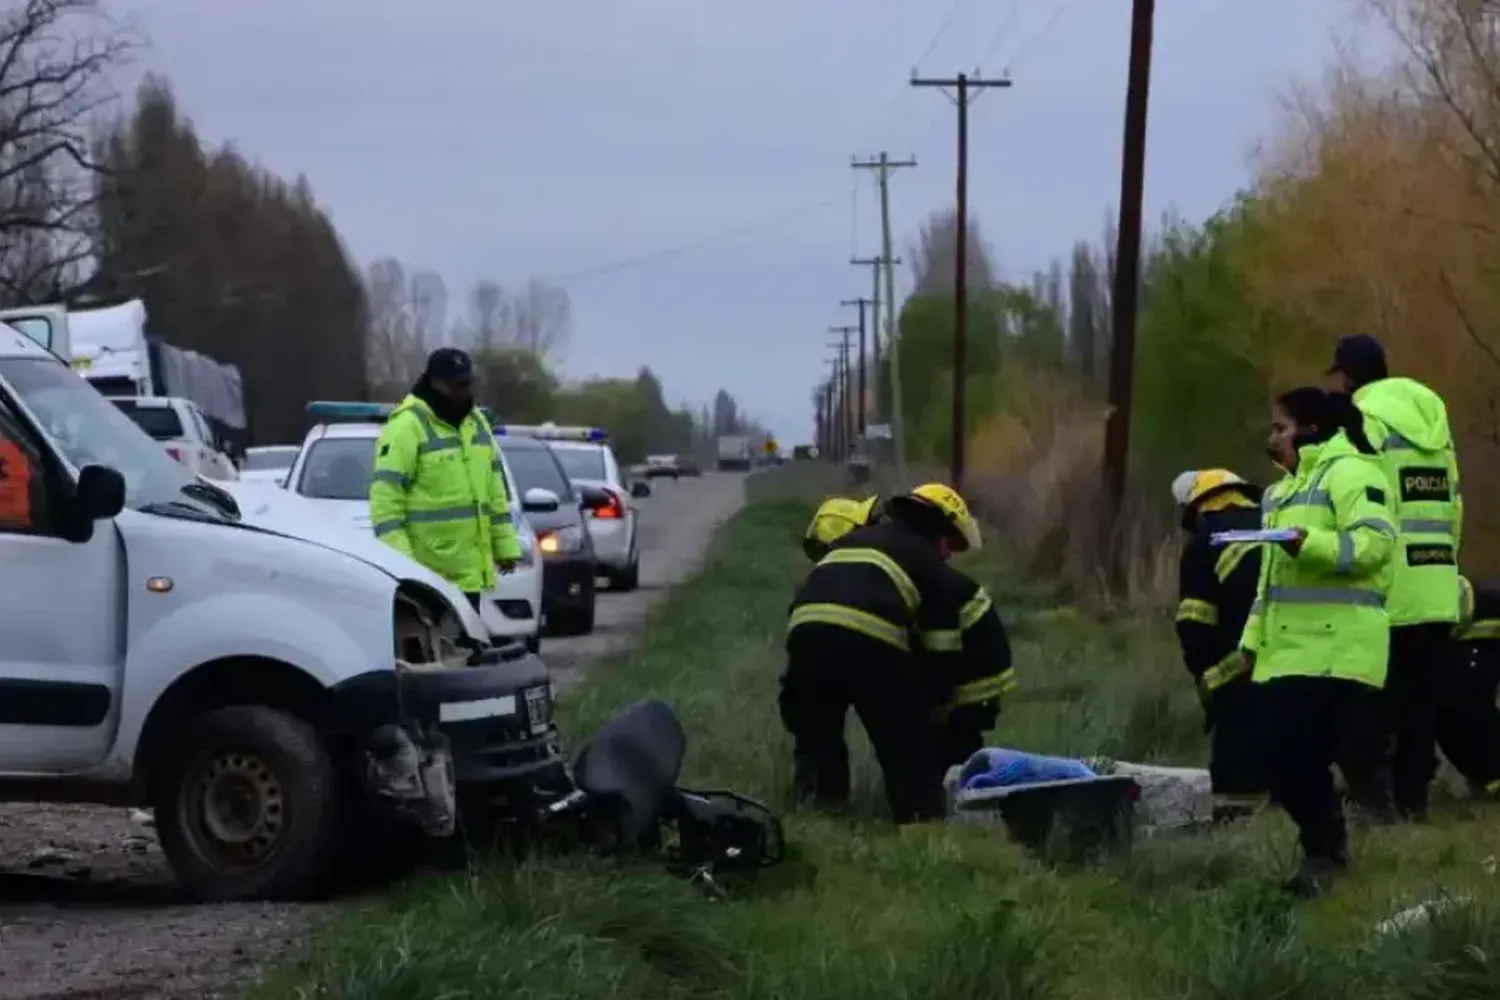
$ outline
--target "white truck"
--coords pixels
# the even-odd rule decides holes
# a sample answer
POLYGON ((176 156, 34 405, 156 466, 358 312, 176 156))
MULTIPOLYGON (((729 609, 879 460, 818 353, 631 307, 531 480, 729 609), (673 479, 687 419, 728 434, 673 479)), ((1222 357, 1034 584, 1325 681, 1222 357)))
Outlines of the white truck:
POLYGON ((169 427, 142 426, 182 463, 211 478, 229 479, 246 442, 247 430, 240 370, 198 353, 172 346, 148 334, 145 304, 139 299, 112 306, 72 311, 58 304, 0 310, 0 318, 70 364, 105 396, 113 399, 134 418, 166 420, 173 414, 186 419, 179 438, 164 437, 169 427), (166 400, 168 413, 157 403, 130 409, 123 400, 166 400), (187 405, 197 410, 204 426, 194 426, 187 405))
POLYGON ((717 468, 721 471, 749 471, 753 464, 753 454, 750 437, 743 435, 724 435, 717 438, 717 468))
POLYGON ((83 802, 152 808, 163 849, 185 890, 202 900, 298 898, 379 873, 398 845, 453 835, 460 802, 514 800, 567 777, 552 714, 552 689, 546 667, 518 643, 495 647, 479 618, 452 586, 363 532, 324 545, 245 524, 230 494, 190 473, 51 352, 0 323, 0 560, 8 584, 0 592, 0 801, 83 802))

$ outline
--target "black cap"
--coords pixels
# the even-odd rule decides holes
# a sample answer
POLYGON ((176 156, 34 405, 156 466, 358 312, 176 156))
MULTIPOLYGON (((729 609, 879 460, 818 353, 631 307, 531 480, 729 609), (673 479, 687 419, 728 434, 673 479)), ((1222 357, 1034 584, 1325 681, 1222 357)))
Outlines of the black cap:
POLYGON ((1335 346, 1332 365, 1327 374, 1342 373, 1358 384, 1365 384, 1387 377, 1388 372, 1384 348, 1373 335, 1357 333, 1340 337, 1335 346))
POLYGON ((463 383, 473 379, 473 363, 468 353, 457 348, 445 347, 432 351, 426 362, 425 375, 432 380, 449 383, 463 383))

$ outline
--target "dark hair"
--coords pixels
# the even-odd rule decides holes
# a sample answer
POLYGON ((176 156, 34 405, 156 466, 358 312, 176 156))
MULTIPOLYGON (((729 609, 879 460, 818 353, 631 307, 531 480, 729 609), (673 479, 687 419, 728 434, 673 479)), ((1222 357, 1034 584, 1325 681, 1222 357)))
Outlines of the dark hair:
POLYGON ((1362 415, 1350 396, 1340 393, 1330 393, 1316 386, 1302 386, 1290 390, 1276 397, 1275 403, 1298 425, 1296 440, 1299 445, 1325 443, 1342 430, 1358 450, 1367 454, 1375 453, 1364 431, 1362 415))

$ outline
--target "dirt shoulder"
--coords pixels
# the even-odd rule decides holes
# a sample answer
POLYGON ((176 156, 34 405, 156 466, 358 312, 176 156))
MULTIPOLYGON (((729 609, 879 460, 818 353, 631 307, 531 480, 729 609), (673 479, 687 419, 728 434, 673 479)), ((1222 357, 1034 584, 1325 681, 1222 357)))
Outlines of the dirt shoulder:
MULTIPOLYGON (((192 906, 173 902, 172 881, 146 818, 126 810, 85 807, 0 805, 0 1000, 135 1000, 207 1000, 228 995, 306 940, 307 928, 331 907, 251 904, 192 906)), ((700 479, 657 482, 653 496, 635 501, 641 516, 642 586, 630 594, 601 594, 596 632, 576 639, 544 640, 543 656, 562 684, 575 683, 588 663, 626 647, 661 594, 694 571, 714 530, 743 503, 743 477, 709 474, 700 479)))

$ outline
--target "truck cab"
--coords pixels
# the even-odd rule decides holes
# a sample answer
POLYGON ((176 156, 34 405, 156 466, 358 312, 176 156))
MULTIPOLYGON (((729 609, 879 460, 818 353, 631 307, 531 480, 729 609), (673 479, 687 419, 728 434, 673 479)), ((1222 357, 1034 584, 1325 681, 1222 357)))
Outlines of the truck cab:
POLYGON ((244 523, 230 494, 195 476, 37 341, 0 323, 0 560, 11 583, 0 594, 0 801, 95 803, 152 808, 165 852, 185 890, 203 900, 296 898, 318 893, 406 833, 452 837, 459 801, 507 799, 558 778, 564 765, 551 717, 551 682, 542 663, 519 646, 497 647, 463 596, 407 559, 372 559, 244 523))

